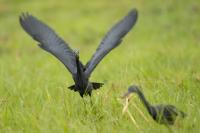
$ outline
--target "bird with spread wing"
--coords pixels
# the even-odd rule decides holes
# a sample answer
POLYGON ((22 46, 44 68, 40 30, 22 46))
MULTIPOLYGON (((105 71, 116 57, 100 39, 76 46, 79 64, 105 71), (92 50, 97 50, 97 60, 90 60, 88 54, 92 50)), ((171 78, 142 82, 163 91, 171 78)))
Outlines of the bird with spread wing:
POLYGON ((132 9, 125 17, 112 27, 101 42, 95 53, 85 66, 83 65, 79 59, 79 55, 77 51, 71 49, 67 43, 60 37, 54 32, 54 30, 44 23, 35 17, 27 13, 23 13, 20 17, 19 20, 22 27, 31 37, 39 43, 38 45, 44 50, 50 53, 63 63, 68 70, 72 75, 75 84, 69 87, 68 88, 75 91, 78 91, 81 97, 83 97, 83 95, 91 95, 93 89, 97 89, 101 87, 104 83, 90 82, 89 79, 91 74, 96 67, 99 63, 110 51, 116 47, 121 43, 124 36, 129 32, 136 22, 137 18, 137 11, 136 9, 132 9))

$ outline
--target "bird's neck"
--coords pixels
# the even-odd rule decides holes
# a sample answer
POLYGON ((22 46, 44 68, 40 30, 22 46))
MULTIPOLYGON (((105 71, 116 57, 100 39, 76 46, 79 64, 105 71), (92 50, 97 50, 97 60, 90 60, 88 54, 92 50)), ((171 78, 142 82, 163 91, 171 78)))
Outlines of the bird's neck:
POLYGON ((139 90, 138 89, 137 93, 142 102, 147 109, 150 114, 152 114, 152 108, 151 104, 147 101, 143 93, 139 90))
POLYGON ((82 69, 79 61, 79 57, 80 56, 76 55, 76 60, 77 72, 78 75, 82 75, 82 69))

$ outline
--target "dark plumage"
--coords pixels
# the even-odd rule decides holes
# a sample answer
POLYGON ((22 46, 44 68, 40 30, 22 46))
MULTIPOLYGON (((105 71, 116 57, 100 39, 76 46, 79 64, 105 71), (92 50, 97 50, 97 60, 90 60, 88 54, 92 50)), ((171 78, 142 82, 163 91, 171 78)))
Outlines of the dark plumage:
POLYGON ((96 67, 103 58, 105 56, 113 49, 118 46, 121 42, 124 36, 128 33, 135 23, 137 19, 137 10, 133 9, 123 19, 113 26, 109 32, 106 35, 102 41, 94 54, 88 63, 84 66, 79 59, 79 57, 78 53, 74 52, 65 41, 58 36, 51 28, 44 23, 39 20, 35 17, 26 13, 21 15, 20 18, 20 23, 23 29, 35 40, 40 43, 39 46, 44 50, 52 54, 58 59, 62 62, 72 75, 75 85, 70 86, 69 89, 80 92, 80 94, 82 98, 84 94, 89 94, 91 97, 92 90, 100 88, 103 84, 104 83, 89 82, 89 78, 91 74, 96 67))
POLYGON ((185 113, 177 109, 175 106, 171 105, 164 105, 162 104, 154 106, 149 103, 146 99, 144 95, 141 90, 140 90, 138 86, 133 85, 128 88, 128 92, 123 96, 128 96, 129 94, 134 92, 134 93, 138 94, 139 98, 140 98, 144 105, 147 109, 152 118, 157 122, 161 124, 172 125, 173 125, 178 115, 184 118, 186 115, 185 113))

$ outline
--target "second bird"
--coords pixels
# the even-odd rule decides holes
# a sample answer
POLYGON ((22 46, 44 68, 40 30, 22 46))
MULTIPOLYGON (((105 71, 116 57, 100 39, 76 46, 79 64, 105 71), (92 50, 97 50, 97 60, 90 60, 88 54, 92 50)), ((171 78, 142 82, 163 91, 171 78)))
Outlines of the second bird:
POLYGON ((154 106, 149 103, 142 92, 139 88, 138 86, 133 85, 128 88, 128 92, 124 94, 123 98, 124 97, 126 97, 132 93, 134 93, 138 94, 139 98, 140 98, 144 105, 147 109, 149 113, 154 120, 160 124, 171 125, 173 125, 178 115, 179 116, 183 118, 187 115, 186 114, 180 110, 178 109, 173 105, 170 105, 166 104, 168 105, 162 104, 156 105, 154 106))
POLYGON ((123 38, 130 30, 136 22, 137 18, 137 11, 136 9, 132 9, 124 18, 112 27, 110 31, 109 31, 101 42, 95 53, 85 66, 83 65, 79 59, 79 57, 78 52, 75 51, 71 49, 67 43, 55 33, 53 29, 52 29, 44 23, 39 20, 35 17, 26 13, 27 14, 22 14, 20 17, 20 23, 24 30, 35 40, 40 43, 39 46, 44 50, 52 54, 53 55, 63 63, 68 70, 72 75, 75 85, 73 85, 69 87, 68 88, 75 91, 78 91, 81 97, 83 97, 83 95, 91 95, 93 89, 97 89, 101 87, 103 83, 90 82, 89 79, 91 74, 98 64, 109 52, 120 44, 123 38))

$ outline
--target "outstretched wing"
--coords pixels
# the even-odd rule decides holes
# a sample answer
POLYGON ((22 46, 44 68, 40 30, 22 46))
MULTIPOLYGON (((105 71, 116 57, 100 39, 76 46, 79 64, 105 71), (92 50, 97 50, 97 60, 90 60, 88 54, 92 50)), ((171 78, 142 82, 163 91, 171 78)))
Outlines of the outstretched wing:
POLYGON ((33 16, 26 13, 21 15, 19 21, 20 19, 20 23, 23 28, 32 38, 40 43, 39 46, 46 51, 52 54, 63 63, 68 70, 73 74, 77 73, 76 72, 76 65, 74 52, 72 50, 68 45, 68 44, 63 41, 51 28, 33 16))
POLYGON ((118 46, 121 42, 123 37, 128 33, 135 23, 137 19, 137 11, 136 9, 132 9, 128 14, 127 16, 126 16, 120 21, 111 28, 111 29, 104 38, 97 49, 95 53, 92 57, 90 61, 87 63, 85 73, 88 77, 90 76, 92 72, 98 64, 103 58, 106 55, 114 48, 118 46))

